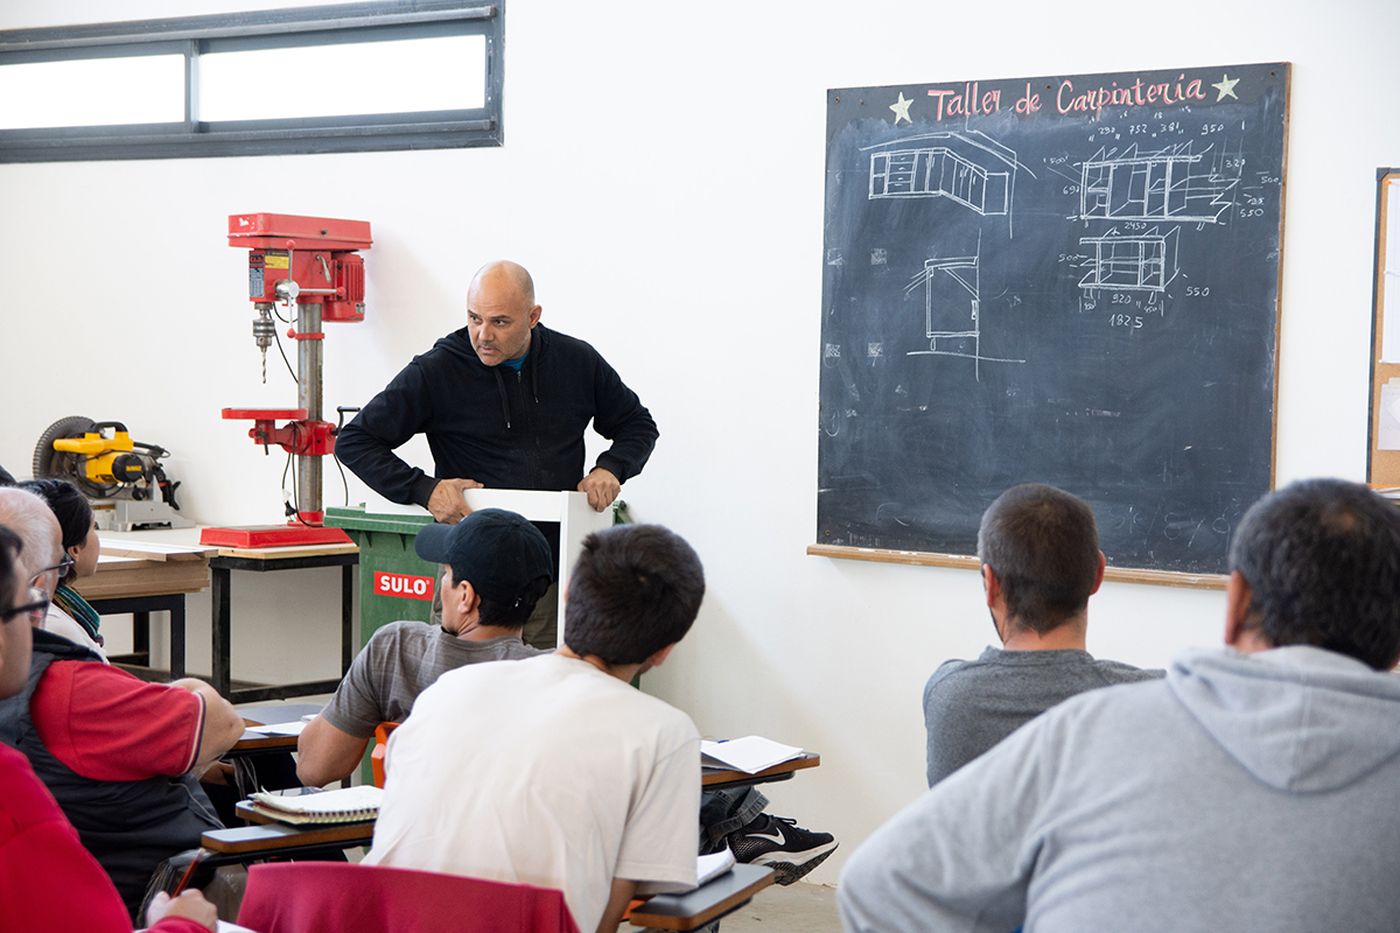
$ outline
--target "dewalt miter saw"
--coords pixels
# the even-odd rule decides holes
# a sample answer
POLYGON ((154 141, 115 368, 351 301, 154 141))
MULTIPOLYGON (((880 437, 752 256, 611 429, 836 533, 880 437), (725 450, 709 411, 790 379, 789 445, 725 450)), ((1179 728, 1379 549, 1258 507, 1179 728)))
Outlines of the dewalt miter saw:
POLYGON ((160 446, 132 440, 126 426, 119 422, 97 422, 82 416, 68 416, 53 423, 42 434, 33 453, 33 475, 37 478, 55 477, 72 481, 91 502, 98 528, 122 533, 140 529, 193 527, 193 522, 179 515, 175 494, 180 482, 170 482, 159 461, 168 456, 168 451, 160 446))

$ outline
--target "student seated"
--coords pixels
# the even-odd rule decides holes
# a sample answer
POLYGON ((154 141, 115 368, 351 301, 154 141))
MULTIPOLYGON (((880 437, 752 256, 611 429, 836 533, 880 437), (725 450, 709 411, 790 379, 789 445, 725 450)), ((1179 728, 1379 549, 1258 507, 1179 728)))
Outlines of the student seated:
POLYGON ((528 658, 542 653, 522 641, 522 628, 552 579, 550 547, 541 532, 518 514, 500 509, 479 509, 453 526, 442 526, 451 538, 451 547, 439 585, 442 598, 442 627, 414 621, 396 621, 377 630, 355 659, 329 704, 303 731, 298 741, 297 774, 306 785, 319 786, 351 776, 379 722, 405 720, 419 695, 444 672, 477 662, 528 658))
MULTIPOLYGON (((209 685, 191 678, 165 685, 148 683, 107 664, 93 651, 43 629, 35 629, 29 678, 18 694, 0 702, 0 741, 22 752, 59 803, 85 845, 111 877, 129 909, 136 912, 156 865, 171 855, 197 846, 204 830, 223 828, 196 777, 241 737, 244 723, 229 703, 209 685)), ((25 490, 0 487, 0 524, 12 525, 16 516, 31 524, 37 515, 58 535, 53 515, 40 498, 25 490)), ((49 557, 47 549, 38 563, 26 567, 31 578, 49 557)))
MULTIPOLYGON (((130 933, 132 926, 121 899, 104 870, 80 842, 77 834, 23 755, 6 745, 0 745, 0 912, 5 930, 24 931, 82 930, 91 933, 130 933)), ((19 562, 20 540, 7 528, 0 526, 0 701, 23 691, 30 671, 32 626, 41 622, 48 604, 45 592, 25 585, 28 573, 19 562)), ((195 891, 186 891, 173 900, 161 894, 145 916, 152 933, 198 933, 215 929, 216 910, 195 891)))
MULTIPOLYGON (((704 593, 703 573, 696 553, 676 534, 655 525, 622 525, 587 537, 569 584, 564 645, 554 653, 516 661, 483 663, 448 671, 422 693, 407 720, 391 738, 386 791, 367 862, 560 889, 580 930, 613 932, 634 894, 686 890, 696 882, 696 816, 700 795, 699 733, 687 715, 629 685, 635 675, 661 664, 693 624, 704 593)), ((451 528, 431 525, 419 538, 447 540, 451 528)))
POLYGON ((54 590, 49 614, 44 627, 48 630, 84 645, 103 655, 104 639, 100 632, 100 616, 72 586, 77 579, 95 574, 100 551, 100 541, 95 519, 88 499, 71 483, 63 479, 48 478, 21 482, 18 486, 40 496, 52 510, 61 532, 62 559, 67 565, 54 590))
POLYGON ((1090 689, 1162 677, 1163 670, 1145 671, 1119 662, 1095 659, 1086 650, 1088 601, 1101 585, 1105 567, 1093 513, 1084 501, 1051 486, 1027 483, 1007 490, 984 512, 978 532, 978 551, 986 603, 1002 648, 989 647, 975 660, 949 660, 938 668, 927 683, 923 700, 927 737, 927 779, 930 787, 991 748, 1029 720, 1070 697, 1090 689))
MULTIPOLYGON (((62 531, 55 515, 41 496, 15 486, 0 487, 4 497, 0 501, 0 521, 6 522, 19 537, 25 549, 25 562, 31 569, 32 585, 44 590, 46 597, 53 599, 73 565, 73 560, 64 552, 62 531)), ((101 647, 79 624, 51 603, 42 627, 49 631, 89 650, 101 660, 106 660, 101 647)))
POLYGON ((1090 691, 1050 710, 938 785, 883 826, 849 861, 837 892, 847 931, 1010 930, 1022 924, 1041 933, 1094 930, 1173 931, 1264 930, 1279 932, 1395 930, 1400 910, 1400 813, 1394 797, 1400 782, 1400 680, 1390 672, 1400 658, 1400 509, 1362 486, 1333 479, 1294 483, 1255 504, 1236 528, 1230 550, 1223 648, 1189 650, 1175 660, 1164 680, 1090 691))

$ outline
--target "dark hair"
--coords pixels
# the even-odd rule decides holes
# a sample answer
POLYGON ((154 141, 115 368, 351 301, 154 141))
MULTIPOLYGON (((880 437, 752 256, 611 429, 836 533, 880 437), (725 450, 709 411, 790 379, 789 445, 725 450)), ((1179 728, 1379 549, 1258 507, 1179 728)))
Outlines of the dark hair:
POLYGON ((579 656, 593 655, 612 665, 641 663, 661 649, 682 639, 690 628, 698 612, 704 593, 703 570, 697 554, 681 537, 659 525, 622 525, 587 536, 570 580, 566 607, 565 644, 579 656))
POLYGON ((6 526, 0 524, 0 608, 7 609, 14 605, 18 595, 15 591, 15 569, 22 546, 22 540, 6 526))
POLYGON ((1043 635, 1084 610, 1098 575, 1100 554, 1095 517, 1087 504, 1071 494, 1044 484, 1023 484, 1007 490, 984 512, 979 529, 977 549, 980 562, 991 567, 1001 587, 1011 622, 1043 635))
MULTIPOLYGON (((34 493, 43 498, 53 512, 61 528, 62 548, 66 554, 68 548, 82 545, 93 527, 93 512, 90 504, 77 487, 67 480, 55 478, 44 478, 24 481, 16 485, 21 488, 34 493)), ((65 582, 76 577, 76 567, 72 567, 65 577, 65 582)))
POLYGON ((547 578, 538 578, 526 585, 525 589, 518 594, 518 598, 510 602, 492 600, 482 596, 478 609, 480 625, 497 626, 508 628, 522 628, 528 621, 538 601, 548 590, 552 581, 547 578))
POLYGON ((1378 670, 1389 670, 1400 657, 1400 509, 1360 484, 1330 478, 1298 481, 1261 499, 1250 508, 1236 529, 1229 553, 1230 570, 1239 572, 1252 589, 1246 626, 1256 629, 1272 646, 1312 645, 1353 657, 1378 670))

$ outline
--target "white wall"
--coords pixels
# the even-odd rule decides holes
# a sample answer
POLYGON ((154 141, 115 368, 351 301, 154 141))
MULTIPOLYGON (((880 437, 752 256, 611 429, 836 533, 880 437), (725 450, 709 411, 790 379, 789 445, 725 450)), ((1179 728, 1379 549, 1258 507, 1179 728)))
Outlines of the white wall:
MULTIPOLYGON (((621 2, 608 6, 510 0, 507 23, 506 147, 498 149, 296 157, 0 166, 0 282, 7 337, 0 346, 6 381, 0 460, 21 473, 44 426, 67 413, 126 420, 137 436, 170 446, 189 510, 204 522, 272 521, 279 513, 280 460, 263 458, 237 425, 217 420, 221 406, 291 403, 294 391, 270 361, 268 389, 260 389, 244 291, 245 256, 222 238, 227 213, 261 210, 370 219, 376 242, 366 256, 370 312, 365 324, 335 327, 327 341, 327 406, 364 402, 413 354, 459 323, 472 270, 489 257, 511 256, 533 268, 548 324, 595 343, 652 408, 663 434, 649 468, 624 491, 639 519, 666 522, 691 540, 705 559, 710 593, 694 633, 648 687, 691 712, 707 735, 761 732, 822 751, 823 768, 772 790, 775 811, 838 834, 845 846, 813 879, 833 881, 844 854, 923 787, 920 687, 941 660, 978 652, 991 634, 972 572, 837 562, 803 555, 814 534, 825 88, 1284 60, 1294 61, 1278 432, 1278 479, 1323 474, 1364 477, 1375 167, 1400 162, 1400 125, 1386 102, 1400 75, 1393 49, 1400 8, 1384 0, 1324 4, 1199 2, 1119 7, 1098 18, 1020 0, 989 6, 900 1, 716 6, 621 2)), ((1218 640, 1220 594, 1109 583, 1091 605, 1091 651, 1158 666, 1183 646, 1218 640)), ((251 607, 234 606, 249 670, 261 674, 298 662, 333 669, 334 581, 270 582, 251 607)), ((229 9, 238 3, 52 0, 44 4, 0 3, 0 28, 229 9)), ((338 480, 327 479, 328 503, 339 504, 338 480)))

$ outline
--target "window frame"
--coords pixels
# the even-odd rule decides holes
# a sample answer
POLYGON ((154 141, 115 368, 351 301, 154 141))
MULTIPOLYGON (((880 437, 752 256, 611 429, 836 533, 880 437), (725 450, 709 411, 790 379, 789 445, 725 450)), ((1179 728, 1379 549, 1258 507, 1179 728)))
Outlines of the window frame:
POLYGON ((491 146, 503 145, 504 0, 382 0, 374 2, 18 30, 0 31, 0 64, 180 53, 184 58, 184 118, 181 122, 12 129, 0 129, 0 163, 266 155, 491 146), (299 118, 201 122, 197 117, 197 58, 204 53, 270 48, 304 47, 347 42, 423 38, 445 35, 483 35, 485 39, 485 101, 481 108, 299 118))

